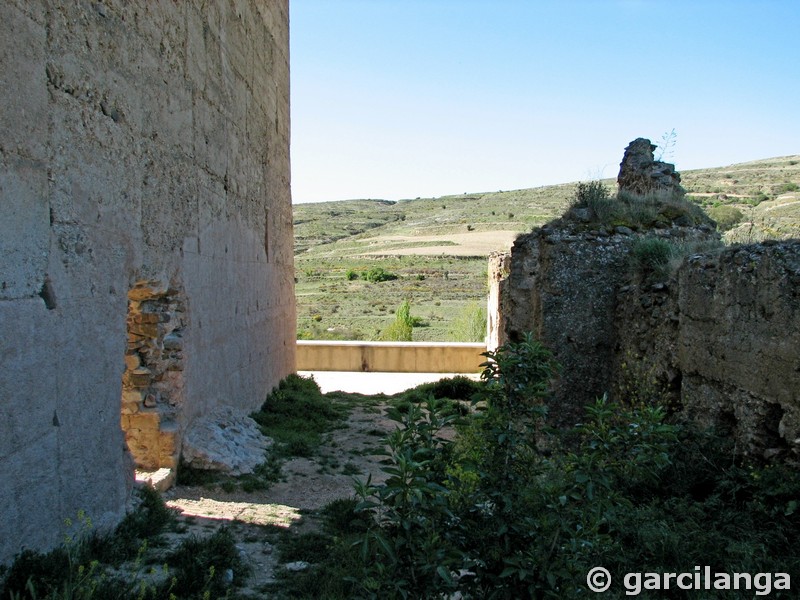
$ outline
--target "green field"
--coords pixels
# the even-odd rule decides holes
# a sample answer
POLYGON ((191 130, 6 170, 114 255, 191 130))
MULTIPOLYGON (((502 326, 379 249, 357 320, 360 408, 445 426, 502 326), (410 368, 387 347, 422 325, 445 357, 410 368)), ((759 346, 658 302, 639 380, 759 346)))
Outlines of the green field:
MULTIPOLYGON (((352 339, 377 340, 394 319, 396 310, 404 300, 409 300, 415 324, 412 337, 416 341, 466 341, 463 322, 476 306, 485 304, 487 289, 487 259, 490 252, 508 250, 515 236, 561 215, 572 199, 576 184, 565 184, 528 189, 467 194, 393 202, 382 200, 356 200, 294 205, 295 257, 298 337, 308 339, 352 339), (374 283, 359 277, 377 265, 398 278, 374 283)), ((727 242, 748 242, 771 238, 800 237, 800 156, 789 156, 682 173, 682 182, 692 200, 704 207, 721 225, 727 242)), ((615 187, 615 180, 603 180, 612 191, 615 187)))

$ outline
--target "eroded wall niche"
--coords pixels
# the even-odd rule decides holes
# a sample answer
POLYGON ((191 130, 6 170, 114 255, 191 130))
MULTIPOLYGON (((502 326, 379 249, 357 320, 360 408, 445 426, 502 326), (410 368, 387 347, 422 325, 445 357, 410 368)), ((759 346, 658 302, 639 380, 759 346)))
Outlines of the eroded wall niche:
POLYGON ((185 297, 181 291, 162 285, 156 281, 140 281, 128 292, 127 337, 124 372, 122 382, 121 423, 128 449, 131 453, 136 469, 142 471, 173 470, 177 468, 180 454, 179 425, 180 413, 184 403, 184 374, 183 335, 188 322, 185 297))

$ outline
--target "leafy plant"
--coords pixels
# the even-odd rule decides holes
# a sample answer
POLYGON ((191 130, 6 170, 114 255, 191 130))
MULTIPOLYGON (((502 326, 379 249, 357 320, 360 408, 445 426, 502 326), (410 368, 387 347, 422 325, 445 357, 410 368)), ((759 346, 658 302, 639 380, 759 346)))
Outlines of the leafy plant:
POLYGON ((387 271, 381 267, 376 266, 369 269, 369 270, 362 274, 362 278, 372 283, 376 283, 398 279, 398 275, 387 271))
POLYGON ((481 303, 474 301, 467 304, 459 313, 453 321, 450 328, 450 336, 453 341, 460 342, 484 342, 487 334, 487 315, 485 306, 481 303))
POLYGON ((397 309, 395 321, 388 326, 381 334, 381 339, 387 341, 411 341, 413 333, 414 321, 410 313, 410 301, 404 300, 397 309))
MULTIPOLYGON (((322 442, 322 434, 336 427, 348 412, 341 404, 334 404, 322 394, 319 387, 312 378, 303 378, 293 373, 281 381, 277 389, 269 395, 259 411, 251 415, 259 425, 263 433, 275 440, 278 446, 275 450, 282 456, 310 456, 322 442)), ((274 466, 266 469, 266 472, 274 471, 274 466)))
POLYGON ((538 427, 554 366, 550 355, 529 336, 489 354, 484 379, 485 390, 469 414, 447 420, 434 400, 395 416, 401 426, 390 436, 384 483, 360 482, 356 488, 368 530, 360 536, 361 571, 351 578, 364 598, 440 597, 455 594, 477 598, 586 598, 585 577, 590 567, 602 564, 613 573, 635 570, 662 572, 687 570, 687 565, 711 564, 724 571, 800 573, 800 564, 791 542, 800 530, 797 514, 800 477, 796 472, 776 466, 765 469, 733 462, 726 438, 667 421, 667 410, 654 404, 619 405, 603 397, 586 408, 586 420, 571 430, 559 431, 538 427), (459 432, 454 442, 439 433, 450 426, 459 432))

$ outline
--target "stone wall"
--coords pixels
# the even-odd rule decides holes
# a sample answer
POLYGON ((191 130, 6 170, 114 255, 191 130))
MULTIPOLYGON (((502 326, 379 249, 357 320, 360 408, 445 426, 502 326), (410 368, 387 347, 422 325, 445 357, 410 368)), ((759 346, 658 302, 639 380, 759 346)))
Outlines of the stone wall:
POLYGON ((0 198, 4 210, 0 226, 0 482, 0 504, 5 508, 0 527, 0 563, 23 547, 41 549, 59 541, 63 520, 84 509, 98 526, 113 524, 123 515, 131 489, 133 464, 120 423, 140 464, 174 462, 183 429, 193 420, 222 404, 248 410, 261 404, 270 388, 294 369, 294 314, 291 204, 289 185, 289 107, 288 0, 238 0, 227 2, 123 0, 52 2, 41 0, 9 0, 0 4, 0 198), (152 448, 156 427, 161 440, 152 448))
POLYGON ((775 242, 690 253, 666 280, 653 281, 631 267, 630 252, 637 239, 657 236, 678 244, 699 243, 714 236, 707 228, 673 228, 640 233, 604 235, 578 231, 561 221, 519 238, 512 249, 510 274, 504 283, 502 301, 504 338, 513 340, 530 330, 553 351, 562 368, 549 407, 554 424, 570 425, 580 421, 583 407, 604 393, 624 401, 662 400, 672 410, 702 424, 729 431, 741 453, 768 458, 779 456, 794 463, 800 460, 800 242, 775 242))

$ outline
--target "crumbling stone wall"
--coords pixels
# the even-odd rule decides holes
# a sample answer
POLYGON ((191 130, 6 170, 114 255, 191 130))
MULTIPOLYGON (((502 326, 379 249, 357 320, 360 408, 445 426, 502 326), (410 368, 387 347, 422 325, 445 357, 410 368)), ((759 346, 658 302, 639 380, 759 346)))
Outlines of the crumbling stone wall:
POLYGON ((617 179, 619 191, 641 195, 654 194, 666 194, 673 197, 682 197, 686 194, 680 183, 682 179, 673 164, 655 160, 654 151, 657 147, 650 140, 643 138, 638 138, 630 143, 625 149, 617 179))
POLYGON ((698 242, 714 235, 707 227, 669 229, 624 235, 599 236, 591 232, 578 233, 562 222, 519 238, 512 249, 510 273, 502 288, 503 332, 510 341, 531 330, 554 352, 562 368, 549 406, 553 423, 568 426, 581 420, 582 408, 604 393, 622 400, 660 399, 673 410, 697 422, 729 431, 743 454, 800 462, 800 241, 762 243, 689 254, 668 280, 652 282, 630 268, 630 249, 638 237, 657 236, 679 243, 698 242))
POLYGON ((528 330, 552 350, 561 367, 549 408, 551 421, 566 427, 580 421, 584 407, 605 393, 622 401, 641 402, 661 401, 671 410, 703 424, 729 430, 741 453, 800 462, 800 241, 721 248, 717 232, 687 204, 679 202, 684 193, 674 166, 653 160, 654 145, 641 137, 627 146, 618 177, 619 193, 613 202, 658 200, 659 212, 629 227, 602 221, 590 201, 571 207, 564 217, 517 239, 512 249, 507 279, 497 275, 501 258, 492 257, 490 288, 499 299, 495 318, 500 324, 497 342, 515 341, 528 330), (682 262, 674 269, 665 269, 655 280, 645 266, 632 260, 634 248, 660 248, 683 248, 682 262))
POLYGON ((631 249, 638 239, 648 235, 677 244, 691 243, 716 237, 708 227, 673 227, 638 234, 626 228, 588 227, 581 223, 563 220, 545 226, 518 238, 511 250, 509 275, 502 288, 501 301, 503 339, 517 342, 528 330, 552 350, 560 367, 560 376, 554 381, 554 396, 551 417, 554 425, 571 425, 579 420, 586 405, 612 389, 617 381, 613 365, 619 365, 627 352, 620 349, 620 331, 627 328, 636 329, 635 321, 619 309, 621 299, 631 288, 631 249))
POLYGON ((728 424, 735 435, 742 451, 763 454, 767 457, 779 454, 800 463, 800 241, 790 241, 730 247, 718 255, 703 255, 689 258, 678 274, 680 328, 677 343, 677 359, 682 374, 682 401, 688 413, 703 422, 728 424))
POLYGON ((294 369, 294 312, 291 203, 289 185, 289 105, 288 0, 240 0, 220 3, 131 0, 74 1, 12 0, 0 3, 0 199, 3 207, 0 236, 0 491, 0 563, 22 548, 45 549, 60 540, 63 519, 84 509, 98 526, 114 524, 123 514, 130 491, 133 463, 120 425, 126 426, 134 458, 142 463, 174 461, 186 425, 220 404, 248 410, 260 405, 270 388, 294 369), (156 426, 162 439, 156 451, 133 430, 153 432, 156 426))
POLYGON ((157 286, 153 287, 154 282, 138 282, 128 293, 127 340, 123 380, 121 423, 127 445, 137 467, 143 470, 176 469, 180 460, 179 424, 185 398, 183 373, 184 369, 183 334, 188 325, 184 296, 179 291, 157 286))

